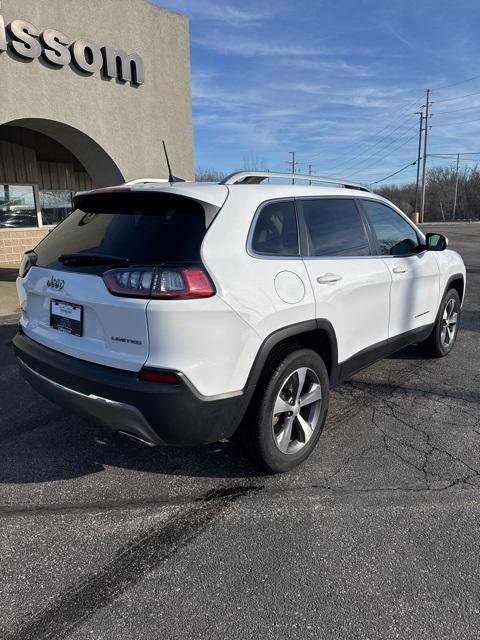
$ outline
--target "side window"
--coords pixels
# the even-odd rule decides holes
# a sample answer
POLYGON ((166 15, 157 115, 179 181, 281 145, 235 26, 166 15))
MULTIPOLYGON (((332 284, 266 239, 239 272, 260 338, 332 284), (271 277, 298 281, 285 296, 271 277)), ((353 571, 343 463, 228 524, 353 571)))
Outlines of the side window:
POLYGON ((415 252, 420 245, 419 239, 413 227, 396 212, 392 209, 384 204, 362 199, 361 202, 370 223, 376 235, 381 255, 391 255, 398 256, 411 254, 415 252))
POLYGON ((367 236, 359 213, 353 200, 347 198, 335 199, 322 198, 301 200, 309 244, 309 255, 314 256, 361 256, 370 255, 370 248, 367 236))
POLYGON ((291 256, 298 256, 299 250, 297 222, 294 201, 279 201, 267 204, 262 208, 257 218, 251 244, 254 252, 266 255, 291 256))

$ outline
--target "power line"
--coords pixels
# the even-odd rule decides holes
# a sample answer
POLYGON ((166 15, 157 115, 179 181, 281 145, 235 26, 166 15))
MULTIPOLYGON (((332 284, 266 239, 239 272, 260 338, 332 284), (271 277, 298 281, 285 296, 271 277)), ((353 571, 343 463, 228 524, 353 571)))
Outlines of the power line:
POLYGON ((353 174, 351 175, 358 175, 358 173, 362 173, 363 171, 367 171, 372 167, 382 160, 390 156, 405 145, 412 140, 417 138, 417 134, 413 135, 415 136, 409 138, 393 149, 392 151, 385 155, 379 158, 377 158, 375 163, 373 163, 368 167, 366 167, 361 170, 357 171, 353 174))
POLYGON ((434 89, 435 91, 439 91, 443 89, 449 88, 463 84, 467 83, 476 79, 480 78, 480 74, 472 77, 452 84, 444 85, 441 86, 434 89))
MULTIPOLYGON (((417 165, 417 161, 413 161, 395 172, 388 175, 383 178, 373 182, 369 183, 368 186, 372 186, 379 183, 383 182, 388 179, 395 176, 411 167, 417 165)), ((429 157, 436 157, 448 159, 454 161, 457 156, 464 155, 461 153, 459 154, 451 154, 447 155, 433 154, 429 154, 429 157)), ((472 158, 465 158, 460 160, 460 162, 469 161, 477 162, 479 161, 472 158)), ((474 155, 480 155, 480 152, 479 152, 474 155)))
POLYGON ((480 155, 480 152, 461 152, 458 154, 459 153, 444 152, 446 153, 436 154, 430 154, 428 155, 434 156, 438 155, 445 156, 454 156, 456 157, 458 155, 480 155))
POLYGON ((436 128, 440 126, 440 127, 445 126, 454 126, 460 124, 472 123, 480 121, 480 119, 476 119, 464 121, 444 122, 437 123, 435 126, 436 128))
MULTIPOLYGON (((413 130, 417 128, 417 123, 416 123, 406 131, 400 136, 395 139, 388 144, 384 146, 379 151, 369 155, 358 163, 354 163, 354 166, 349 170, 353 170, 356 175, 364 168, 363 165, 378 154, 383 152, 393 145, 400 141, 405 141, 405 136, 413 130)), ((381 159, 390 156, 390 152, 380 158, 381 159)), ((402 143, 400 146, 395 148, 391 153, 402 146, 402 143)), ((408 138, 405 142, 405 143, 412 139, 408 138)), ((373 165, 379 160, 378 157, 373 165)))
MULTIPOLYGON (((391 122, 375 133, 359 138, 344 146, 339 149, 338 154, 353 147, 351 146, 360 144, 361 148, 369 147, 372 143, 370 138, 378 136, 391 127, 391 122)), ((415 101, 406 105, 399 110, 398 115, 401 116, 406 113, 406 112, 415 108, 419 108, 418 100, 415 101)), ((323 154, 323 152, 319 152, 310 157, 312 160, 323 154)), ((344 163, 342 162, 333 165, 333 168, 340 166, 344 163)), ((407 120, 412 114, 408 114, 407 118, 402 118, 402 122, 407 120)), ((398 130, 399 127, 393 131, 398 130)), ((388 137, 388 135, 384 137, 388 137)))
POLYGON ((432 104, 434 104, 452 101, 459 100, 464 98, 473 96, 478 95, 480 95, 480 91, 479 91, 459 96, 444 99, 438 100, 433 101, 432 104))
MULTIPOLYGON (((454 156, 446 156, 436 155, 432 156, 431 153, 429 157, 430 157, 454 161, 456 156, 460 154, 454 154, 454 156)), ((473 162, 478 164, 480 161, 480 159, 472 158, 460 158, 459 162, 473 162)))
MULTIPOLYGON (((380 145, 386 140, 390 138, 393 133, 394 133, 404 126, 404 122, 392 130, 375 143, 371 143, 365 147, 356 155, 349 158, 346 162, 344 161, 336 164, 333 168, 342 167, 342 170, 350 169, 359 163, 354 161, 361 157, 360 165, 374 155, 374 153, 362 158, 366 152, 369 152, 380 145)), ((403 135, 397 137, 391 142, 384 146, 384 149, 399 140, 403 135)), ((409 127, 403 134, 407 133, 414 127, 409 127)), ((409 119, 413 114, 410 114, 407 119, 409 119)))
POLYGON ((367 186, 372 186, 381 182, 383 182, 388 179, 395 176, 404 171, 408 168, 417 165, 417 161, 413 161, 400 169, 389 175, 381 179, 371 183, 367 186))
POLYGON ((461 108, 452 110, 441 111, 435 113, 435 116, 439 116, 443 114, 453 113, 466 110, 473 109, 477 108, 476 109, 480 108, 480 104, 476 105, 461 108))

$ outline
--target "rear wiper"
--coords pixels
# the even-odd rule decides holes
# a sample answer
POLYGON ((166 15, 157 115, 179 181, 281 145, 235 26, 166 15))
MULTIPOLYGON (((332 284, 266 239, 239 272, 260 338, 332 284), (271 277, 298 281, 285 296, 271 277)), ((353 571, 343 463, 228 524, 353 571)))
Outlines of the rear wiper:
POLYGON ((97 265, 127 265, 130 263, 129 258, 107 255, 80 253, 73 253, 71 254, 64 254, 59 257, 58 260, 67 266, 70 265, 90 265, 88 264, 97 265))

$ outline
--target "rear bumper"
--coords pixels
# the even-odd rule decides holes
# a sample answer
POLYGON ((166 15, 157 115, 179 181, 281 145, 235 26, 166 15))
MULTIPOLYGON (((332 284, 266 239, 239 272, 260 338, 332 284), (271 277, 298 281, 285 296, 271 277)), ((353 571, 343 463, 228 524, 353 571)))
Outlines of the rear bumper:
POLYGON ((183 381, 174 385, 141 381, 135 373, 113 369, 73 358, 44 347, 19 332, 13 342, 22 375, 37 391, 55 403, 76 413, 95 420, 111 429, 133 436, 151 446, 160 445, 186 446, 204 444, 230 437, 239 425, 248 404, 247 394, 214 400, 202 399, 183 381))

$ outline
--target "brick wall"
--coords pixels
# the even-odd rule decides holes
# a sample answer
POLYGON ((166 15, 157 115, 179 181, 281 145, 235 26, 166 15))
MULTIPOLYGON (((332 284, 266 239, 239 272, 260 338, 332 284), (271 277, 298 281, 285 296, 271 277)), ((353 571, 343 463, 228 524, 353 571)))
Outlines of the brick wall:
POLYGON ((33 248, 47 235, 50 229, 47 227, 36 229, 0 229, 0 264, 16 263, 20 262, 24 252, 33 248))

